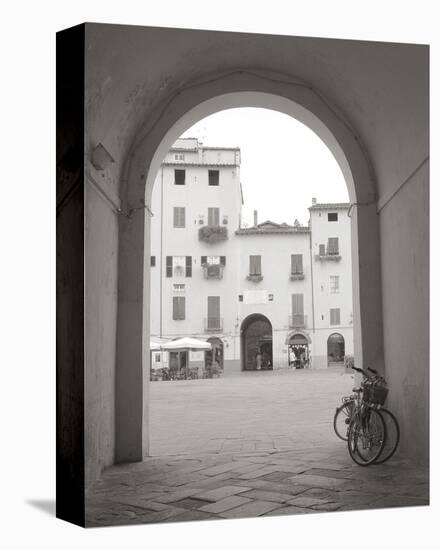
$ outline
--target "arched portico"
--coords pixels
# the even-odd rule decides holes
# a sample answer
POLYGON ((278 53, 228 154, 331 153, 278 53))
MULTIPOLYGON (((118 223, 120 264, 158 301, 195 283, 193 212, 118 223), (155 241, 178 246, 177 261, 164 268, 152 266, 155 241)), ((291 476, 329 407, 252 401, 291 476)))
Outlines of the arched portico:
POLYGON ((237 70, 207 77, 176 90, 154 110, 154 116, 146 120, 133 142, 126 160, 121 188, 122 214, 119 229, 119 268, 116 381, 116 461, 140 460, 148 454, 148 403, 146 395, 149 367, 148 339, 149 327, 148 301, 143 298, 149 295, 149 267, 143 259, 149 255, 149 240, 150 221, 148 208, 155 177, 163 157, 177 137, 197 121, 215 112, 234 107, 261 107, 279 111, 298 119, 317 133, 333 153, 345 177, 351 202, 360 206, 352 208, 353 307, 355 360, 360 367, 364 363, 375 364, 379 369, 383 368, 379 230, 375 204, 376 191, 373 173, 359 136, 340 110, 311 85, 297 78, 268 71, 237 70))
POLYGON ((241 339, 241 354, 242 370, 273 370, 272 334, 272 325, 269 319, 265 316, 257 312, 246 317, 242 322, 240 331, 241 339))

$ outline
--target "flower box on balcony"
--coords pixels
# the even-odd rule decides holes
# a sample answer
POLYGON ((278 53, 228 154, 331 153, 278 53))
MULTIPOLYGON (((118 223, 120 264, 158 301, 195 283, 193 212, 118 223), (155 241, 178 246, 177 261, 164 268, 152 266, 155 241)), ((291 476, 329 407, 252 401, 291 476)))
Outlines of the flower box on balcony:
POLYGON ((204 226, 199 229, 199 240, 209 243, 214 243, 222 241, 227 240, 228 236, 228 232, 227 227, 223 226, 204 226))
POLYGON ((245 278, 248 280, 256 283, 261 281, 263 280, 263 276, 261 275, 249 275, 245 278))
POLYGON ((341 255, 337 254, 324 254, 326 255, 321 254, 317 254, 316 256, 315 254, 315 260, 320 261, 338 261, 341 259, 341 255))

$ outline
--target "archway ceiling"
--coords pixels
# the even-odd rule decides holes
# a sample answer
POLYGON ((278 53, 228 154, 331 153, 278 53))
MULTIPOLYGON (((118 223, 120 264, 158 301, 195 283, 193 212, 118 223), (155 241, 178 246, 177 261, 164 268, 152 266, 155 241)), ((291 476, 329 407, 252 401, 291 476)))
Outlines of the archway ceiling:
POLYGON ((111 167, 107 182, 116 191, 123 161, 129 146, 152 106, 181 85, 217 71, 228 71, 243 68, 266 69, 298 77, 310 83, 341 109, 359 133, 370 154, 378 182, 380 196, 386 196, 418 166, 428 154, 428 47, 421 45, 400 44, 278 36, 96 24, 86 24, 86 95, 88 148, 102 142, 116 161, 111 167))

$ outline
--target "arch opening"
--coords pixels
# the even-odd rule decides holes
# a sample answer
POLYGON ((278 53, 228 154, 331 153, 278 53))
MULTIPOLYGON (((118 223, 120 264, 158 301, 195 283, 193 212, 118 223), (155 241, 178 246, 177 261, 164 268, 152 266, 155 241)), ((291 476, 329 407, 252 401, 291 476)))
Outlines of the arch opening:
POLYGON ((273 339, 272 324, 265 315, 255 313, 250 315, 243 320, 241 327, 242 370, 243 371, 250 371, 273 370, 273 339))
MULTIPOLYGON (((276 81, 263 71, 259 74, 233 73, 208 81, 197 83, 187 91, 183 91, 167 101, 168 109, 159 109, 160 116, 145 123, 131 149, 122 191, 123 206, 130 212, 140 211, 139 204, 146 204, 149 208, 154 181, 163 157, 177 138, 197 121, 215 112, 234 107, 260 107, 279 111, 292 116, 313 130, 324 142, 335 157, 344 175, 351 203, 362 203, 366 208, 353 208, 351 218, 352 229, 354 353, 356 362, 361 366, 364 361, 373 358, 376 365, 383 361, 378 226, 374 208, 375 186, 369 162, 356 134, 341 114, 311 88, 296 85, 292 80, 276 81)), ((136 214, 122 221, 120 228, 120 292, 119 296, 117 372, 124 373, 124 380, 117 384, 116 395, 117 432, 116 439, 116 455, 118 459, 148 456, 148 400, 145 377, 140 394, 134 382, 139 380, 139 374, 149 363, 148 344, 141 336, 149 333, 149 309, 144 296, 149 296, 150 280, 149 266, 146 260, 149 256, 150 217, 136 214), (133 335, 128 339, 124 327, 140 323, 139 338, 133 347, 133 335), (136 406, 127 411, 123 401, 128 390, 135 395, 136 406), (132 436, 119 437, 129 425, 132 436), (139 253, 145 251, 144 260, 139 262, 139 253), (127 364, 130 371, 127 377, 127 364)))
POLYGON ((342 334, 337 333, 333 333, 328 337, 327 344, 327 358, 329 366, 344 362, 345 352, 345 340, 342 334))

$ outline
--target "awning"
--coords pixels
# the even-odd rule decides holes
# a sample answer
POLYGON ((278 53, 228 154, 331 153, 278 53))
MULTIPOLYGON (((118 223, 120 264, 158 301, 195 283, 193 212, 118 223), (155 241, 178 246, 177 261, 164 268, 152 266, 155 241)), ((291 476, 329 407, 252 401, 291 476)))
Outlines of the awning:
POLYGON ((208 342, 204 341, 193 338, 186 337, 174 340, 162 345, 162 349, 166 351, 189 350, 212 350, 212 345, 208 342))

